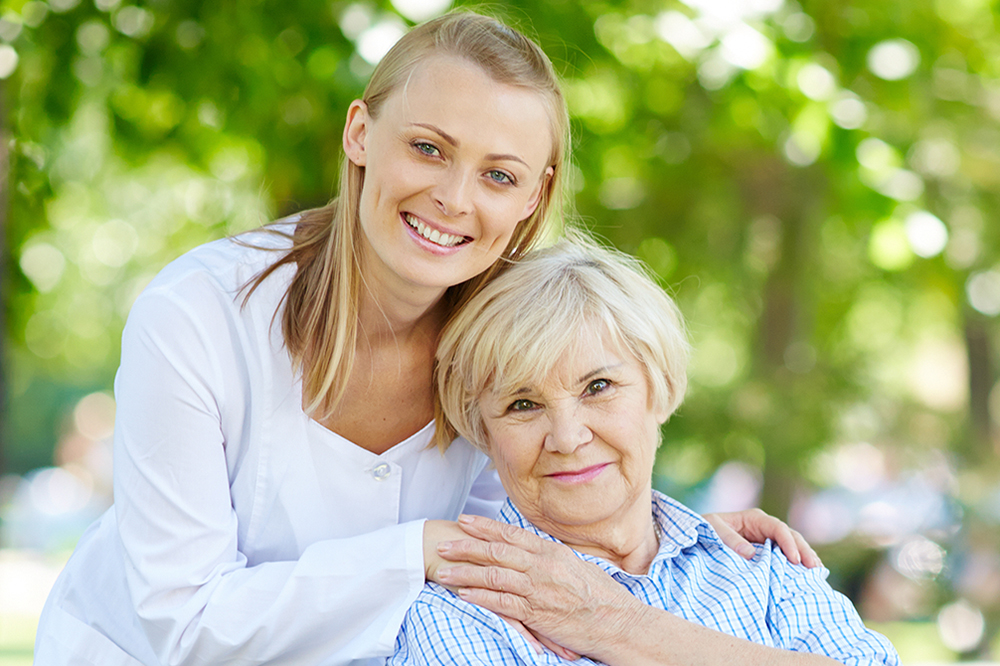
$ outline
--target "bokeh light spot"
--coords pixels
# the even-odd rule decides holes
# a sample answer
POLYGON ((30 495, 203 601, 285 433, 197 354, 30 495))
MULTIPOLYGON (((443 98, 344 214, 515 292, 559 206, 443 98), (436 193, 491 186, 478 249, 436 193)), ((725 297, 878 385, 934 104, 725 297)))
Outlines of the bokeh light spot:
POLYGON ((942 640, 947 647, 958 652, 967 652, 976 647, 982 639, 985 626, 985 620, 980 610, 967 601, 963 599, 943 607, 938 614, 937 621, 938 630, 942 640))
POLYGON ((892 565, 898 571, 909 578, 914 580, 933 579, 942 572, 944 566, 945 550, 936 543, 924 537, 918 535, 905 540, 895 548, 895 554, 892 560, 892 565))
POLYGON ((920 54, 918 49, 909 41, 902 39, 885 40, 877 44, 870 50, 867 56, 867 64, 870 71, 880 78, 891 81, 900 80, 909 76, 915 71, 920 62, 920 54))
POLYGON ((360 35, 357 41, 358 54, 370 65, 376 65, 392 47, 406 32, 405 26, 398 19, 386 17, 375 24, 360 35))
POLYGON ((153 14, 149 11, 136 6, 126 6, 115 13, 113 17, 113 22, 115 26, 119 31, 127 36, 135 38, 142 38, 149 34, 154 22, 153 14))
POLYGON ((19 263, 21 270, 29 279, 38 291, 44 293, 51 291, 58 283, 63 274, 65 266, 65 257, 61 251, 49 243, 41 242, 29 244, 22 252, 19 263))
POLYGON ((97 20, 92 20, 84 23, 77 29, 76 36, 76 40, 81 52, 86 55, 94 55, 98 54, 106 48, 110 39, 110 33, 103 21, 97 20))
POLYGON ((830 105, 829 110, 831 118, 835 124, 844 129, 857 129, 863 126, 868 117, 867 108, 863 101, 851 92, 844 92, 834 101, 830 105))
POLYGON ((815 23, 809 15, 801 12, 795 12, 788 15, 781 24, 783 30, 787 38, 792 41, 800 43, 808 41, 812 37, 815 32, 815 23))
POLYGON ((366 30, 370 28, 374 20, 373 12, 367 5, 356 3, 352 3, 346 7, 340 16, 338 24, 343 34, 351 40, 356 41, 366 30))
POLYGON ((1000 270, 990 270, 973 274, 966 283, 966 292, 970 305, 979 312, 989 316, 995 316, 1000 314, 1000 270))
POLYGON ((56 467, 40 469, 31 480, 30 495, 32 503, 36 509, 42 513, 50 515, 57 515, 79 510, 85 507, 91 498, 93 489, 92 481, 87 474, 74 474, 62 468, 56 467))
POLYGON ((830 71, 816 63, 808 63, 801 68, 796 77, 796 82, 800 90, 806 97, 818 101, 823 101, 831 99, 837 91, 837 84, 836 79, 830 71))
POLYGON ((944 223, 931 213, 924 211, 916 211, 907 216, 905 223, 906 234, 913 252, 919 256, 926 258, 937 256, 944 250, 948 241, 948 230, 944 223))
POLYGON ((913 255, 903 223, 895 219, 890 219, 879 222, 873 227, 869 241, 869 257, 873 264, 887 271, 898 271, 906 268, 912 263, 913 255))
POLYGON ((391 0, 393 7, 402 15, 411 21, 416 22, 422 22, 442 14, 450 8, 452 4, 452 0, 391 0))
POLYGON ((773 46, 769 39, 755 29, 741 22, 736 27, 725 34, 721 40, 722 56, 726 61, 737 67, 747 70, 753 70, 760 66, 766 61, 773 51, 773 46))
POLYGON ((700 29, 697 24, 680 12, 673 10, 660 13, 655 19, 655 33, 664 41, 668 43, 683 57, 690 60, 696 56, 713 42, 712 38, 700 29))
POLYGON ((105 392, 95 392, 86 396, 79 401, 73 411, 74 424, 80 433, 91 440, 100 440, 111 436, 113 432, 116 407, 115 400, 105 392))
POLYGON ((0 44, 0 79, 5 79, 12 75, 17 67, 19 60, 18 52, 11 46, 6 44, 0 44))

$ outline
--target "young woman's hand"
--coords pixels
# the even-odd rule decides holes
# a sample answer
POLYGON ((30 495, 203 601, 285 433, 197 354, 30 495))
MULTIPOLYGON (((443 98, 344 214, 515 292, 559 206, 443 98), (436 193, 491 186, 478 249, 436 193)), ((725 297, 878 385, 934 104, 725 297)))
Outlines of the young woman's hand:
POLYGON ((467 539, 471 537, 461 530, 456 522, 445 520, 427 520, 424 525, 423 544, 425 575, 426 580, 444 584, 438 577, 437 572, 444 565, 451 566, 456 563, 442 558, 438 551, 438 545, 443 542, 448 542, 458 539, 467 539))
POLYGON ((745 511, 707 514, 703 517, 710 523, 725 544, 742 556, 748 559, 753 557, 755 550, 750 542, 761 543, 768 539, 776 542, 790 562, 812 568, 822 564, 819 558, 800 533, 790 527, 785 523, 759 509, 750 509, 745 511))

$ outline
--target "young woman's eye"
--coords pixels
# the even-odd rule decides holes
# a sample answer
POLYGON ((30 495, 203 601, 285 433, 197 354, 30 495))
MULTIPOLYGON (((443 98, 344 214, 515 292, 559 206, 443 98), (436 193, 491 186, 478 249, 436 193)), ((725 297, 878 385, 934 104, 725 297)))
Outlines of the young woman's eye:
POLYGON ((507 411, 512 412, 527 411, 533 409, 536 405, 532 401, 525 399, 519 399, 512 402, 509 406, 507 411))
POLYGON ((585 391, 586 394, 591 395, 597 394, 602 392, 611 386, 611 381, 604 379, 596 379, 589 383, 585 391))
POLYGON ((435 156, 439 155, 439 151, 437 147, 432 144, 424 142, 415 142, 413 145, 416 150, 421 153, 428 156, 435 156))
POLYGON ((515 184, 513 177, 509 174, 501 170, 494 169, 487 172, 487 177, 498 184, 509 185, 515 184))

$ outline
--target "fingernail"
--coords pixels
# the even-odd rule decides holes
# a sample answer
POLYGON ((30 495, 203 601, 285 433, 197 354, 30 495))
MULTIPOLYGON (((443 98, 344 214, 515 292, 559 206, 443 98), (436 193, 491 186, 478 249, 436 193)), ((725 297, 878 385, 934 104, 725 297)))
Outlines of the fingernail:
POLYGON ((755 551, 754 547, 748 544, 744 543, 738 547, 737 552, 743 557, 747 559, 751 559, 755 555, 755 551))
POLYGON ((443 569, 437 571, 437 576, 440 581, 445 582, 451 579, 452 575, 451 569, 443 569))
POLYGON ((452 542, 442 542, 437 545, 437 552, 443 554, 450 552, 452 549, 452 542))
POLYGON ((474 516, 464 514, 459 516, 458 521, 459 523, 468 525, 474 521, 474 516))

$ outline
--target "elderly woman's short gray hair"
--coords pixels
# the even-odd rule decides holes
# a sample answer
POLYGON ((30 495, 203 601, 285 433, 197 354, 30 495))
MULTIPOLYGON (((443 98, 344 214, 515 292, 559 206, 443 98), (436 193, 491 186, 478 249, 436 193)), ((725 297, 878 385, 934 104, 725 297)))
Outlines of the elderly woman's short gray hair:
POLYGON ((669 416, 680 404, 686 391, 689 348, 681 315, 673 301, 635 258, 598 245, 578 232, 552 246, 532 252, 489 283, 459 311, 445 327, 436 354, 435 379, 437 383, 436 442, 441 446, 459 433, 481 450, 488 451, 487 437, 478 399, 487 389, 507 393, 523 386, 542 383, 563 354, 569 353, 589 324, 603 329, 621 350, 631 352, 644 368, 649 383, 651 408, 669 416))

